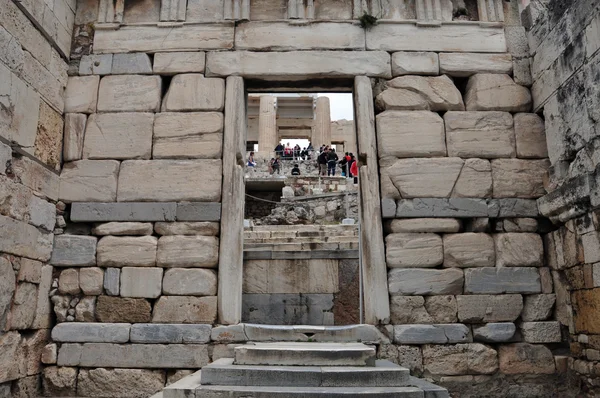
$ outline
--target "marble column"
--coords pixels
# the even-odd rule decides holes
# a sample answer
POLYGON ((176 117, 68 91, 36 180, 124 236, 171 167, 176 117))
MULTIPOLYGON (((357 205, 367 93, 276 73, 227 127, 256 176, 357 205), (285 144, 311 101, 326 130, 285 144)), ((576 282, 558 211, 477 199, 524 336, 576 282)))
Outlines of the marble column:
POLYGON ((328 97, 318 97, 316 101, 315 118, 312 139, 312 144, 315 149, 317 149, 322 145, 331 145, 331 126, 330 105, 330 101, 328 97))
POLYGON ((259 131, 258 152, 273 152, 275 147, 277 146, 277 123, 276 119, 277 111, 276 97, 269 95, 264 95, 260 97, 259 118, 259 131))

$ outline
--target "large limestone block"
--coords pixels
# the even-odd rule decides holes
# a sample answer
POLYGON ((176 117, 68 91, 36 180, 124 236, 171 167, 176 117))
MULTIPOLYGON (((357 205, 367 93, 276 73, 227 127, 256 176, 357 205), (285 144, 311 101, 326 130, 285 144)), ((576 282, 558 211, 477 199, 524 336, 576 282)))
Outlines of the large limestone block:
POLYGON ((181 324, 136 324, 131 326, 131 333, 130 335, 132 343, 177 344, 203 344, 208 343, 211 339, 211 325, 201 324, 197 325, 181 324))
POLYGON ((122 163, 119 175, 118 193, 117 197, 119 202, 150 201, 166 202, 171 201, 197 201, 216 202, 220 201, 221 195, 222 168, 221 160, 162 160, 140 161, 130 160, 122 163))
POLYGON ((386 225, 387 232, 392 233, 410 232, 419 233, 454 233, 459 232, 461 225, 460 220, 449 218, 413 218, 411 219, 397 219, 389 221, 386 225))
POLYGON ((52 255, 50 262, 54 267, 80 267, 96 265, 96 252, 97 238, 88 236, 72 235, 57 235, 54 239, 54 245, 52 255))
POLYGON ((216 222, 157 222, 154 226, 155 232, 159 235, 190 235, 213 236, 219 236, 220 224, 216 222))
POLYGON ((162 82, 160 76, 124 75, 117 76, 105 76, 100 82, 97 108, 99 112, 158 112, 160 108, 162 91, 162 82))
POLYGON ((495 264, 495 252, 493 239, 490 235, 483 233, 463 233, 461 234, 452 234, 444 235, 443 239, 444 261, 444 267, 451 267, 468 268, 471 267, 493 267, 495 264))
POLYGON ((512 54, 494 54, 472 53, 439 53, 439 65, 441 73, 456 77, 468 77, 474 74, 483 73, 488 73, 511 74, 513 69, 512 54))
POLYGON ((127 298, 104 296, 99 296, 97 300, 96 309, 96 317, 99 322, 108 323, 142 323, 151 321, 151 314, 152 308, 149 302, 145 299, 127 298))
POLYGON ((200 74, 181 74, 173 77, 169 88, 162 104, 162 112, 181 111, 222 111, 224 106, 224 102, 225 80, 216 78, 206 78, 200 74))
POLYGON ((52 250, 53 234, 44 233, 34 226, 4 216, 0 216, 0 252, 12 254, 46 262, 50 259, 52 250))
POLYGON ((446 147, 443 121, 437 113, 422 111, 418 112, 396 111, 386 111, 376 116, 377 131, 378 153, 380 158, 385 156, 406 157, 421 157, 446 156, 446 147))
POLYGON ((52 366, 44 368, 42 378, 43 388, 46 393, 58 396, 76 396, 76 385, 78 372, 78 368, 68 367, 61 367, 52 366))
POLYGON ((523 299, 521 295, 517 294, 511 294, 509 295, 461 295, 456 297, 458 308, 458 318, 460 322, 471 323, 504 322, 511 322, 516 320, 519 316, 523 308, 523 299))
POLYGON ((391 78, 391 63, 390 56, 387 52, 379 51, 300 51, 278 52, 258 52, 237 51, 233 52, 208 52, 207 57, 206 76, 223 76, 238 75, 247 78, 254 78, 270 80, 300 80, 322 78, 353 78, 358 75, 365 75, 371 77, 391 78))
POLYGON ((41 278, 40 283, 38 286, 38 290, 36 312, 32 325, 32 329, 48 329, 52 327, 53 322, 50 298, 50 293, 53 282, 53 272, 54 268, 50 265, 43 265, 41 271, 41 278))
POLYGON ((197 267, 202 268, 213 268, 217 267, 219 260, 219 241, 217 237, 203 236, 185 236, 174 235, 170 236, 163 236, 158 241, 157 264, 160 267, 164 267, 193 268, 197 267))
POLYGON ((517 343, 509 345, 501 345, 499 349, 499 357, 500 371, 505 374, 553 374, 555 371, 555 362, 554 357, 549 348, 543 345, 534 345, 526 343, 517 343))
POLYGON ((518 158, 548 158, 548 149, 546 141, 545 125, 543 119, 536 114, 522 113, 514 115, 514 122, 516 141, 516 153, 518 158))
POLYGON ((446 375, 487 374, 494 374, 498 369, 498 354, 493 348, 479 343, 473 343, 469 344, 461 344, 444 346, 442 345, 428 345, 423 348, 423 361, 424 369, 431 374, 446 375))
POLYGON ((438 54, 433 52, 397 52, 392 55, 392 72, 393 76, 410 75, 438 75, 440 71, 439 65, 438 54))
POLYGON ((81 369, 77 377, 77 390, 79 395, 88 397, 127 396, 151 396, 164 388, 165 380, 165 373, 159 370, 133 369, 110 369, 99 368, 95 369, 81 369))
POLYGON ((156 253, 158 241, 156 237, 149 236, 137 237, 121 237, 107 236, 100 239, 97 248, 97 260, 98 266, 105 267, 150 267, 156 265, 156 253))
POLYGON ((543 265, 544 249, 542 239, 540 235, 533 233, 503 233, 493 235, 497 253, 496 260, 496 267, 518 267, 533 266, 535 267, 543 265))
POLYGON ((123 267, 121 270, 121 275, 120 294, 122 297, 141 298, 156 298, 161 295, 162 285, 163 269, 159 268, 131 267, 123 267))
POLYGON ((386 236, 386 258, 387 266, 391 268, 426 268, 438 266, 443 263, 443 255, 442 238, 436 234, 408 233, 395 233, 386 236))
POLYGON ((339 289, 338 260, 322 259, 315 260, 249 260, 244 262, 244 271, 243 292, 247 294, 296 293, 337 293, 339 289))
POLYGON ((489 161, 485 159, 467 159, 465 162, 454 188, 452 192, 452 197, 481 198, 491 197, 492 193, 492 182, 491 165, 489 161))
POLYGON ((222 153, 223 129, 223 113, 207 112, 205 113, 163 113, 157 114, 154 125, 153 147, 152 151, 154 159, 165 158, 220 158, 222 153))
POLYGON ((200 297, 178 296, 163 296, 159 298, 154 307, 152 321, 154 323, 205 323, 212 324, 216 321, 217 311, 217 296, 200 297))
POLYGON ((83 158, 94 159, 150 159, 152 151, 152 139, 154 119, 154 114, 150 113, 105 113, 91 115, 87 122, 83 150, 83 158))
POLYGON ((101 268, 95 267, 81 269, 79 273, 79 284, 83 294, 89 296, 102 294, 104 278, 104 272, 101 268))
POLYGON ((52 341, 60 343, 84 343, 88 342, 99 343, 125 343, 129 342, 130 324, 124 323, 83 323, 77 322, 75 323, 67 322, 56 325, 52 330, 52 341))
POLYGON ((163 284, 163 294, 168 295, 201 296, 213 296, 217 294, 217 276, 215 272, 211 270, 199 269, 188 269, 174 268, 166 271, 164 275, 163 284))
POLYGON ((466 90, 465 99, 466 109, 469 111, 493 111, 520 112, 527 112, 531 109, 532 103, 532 98, 528 88, 519 85, 514 82, 511 77, 505 74, 477 74, 469 78, 466 90))
POLYGON ((65 95, 65 113, 81 113, 88 114, 96 112, 98 99, 99 84, 100 80, 99 76, 73 76, 69 78, 66 88, 65 95))
POLYGON ((454 158, 423 158, 401 159, 395 160, 391 166, 385 167, 386 161, 381 161, 382 189, 382 196, 388 198, 403 199, 424 197, 425 198, 444 198, 449 197, 463 167, 464 163, 462 159, 453 157, 454 158), (389 183, 384 182, 387 178, 389 183))
POLYGON ((133 222, 109 222, 107 223, 99 224, 92 228, 92 234, 101 236, 112 235, 122 236, 135 235, 151 235, 153 231, 153 223, 133 222))
POLYGON ((380 109, 387 110, 428 110, 436 112, 443 111, 462 111, 465 109, 460 91, 454 84, 451 79, 446 76, 433 77, 411 76, 402 76, 394 79, 388 82, 388 88, 376 97, 376 104, 380 109))
POLYGON ((19 283, 16 288, 12 302, 12 306, 8 315, 6 329, 9 330, 19 330, 30 329, 35 316, 36 308, 37 286, 31 283, 19 283))
POLYGON ((515 157, 515 135, 513 127, 513 120, 511 114, 504 112, 447 112, 444 117, 446 132, 446 139, 449 156, 484 158, 515 157))
POLYGON ((76 202, 112 202, 116 200, 117 196, 117 177, 120 165, 118 161, 110 160, 81 160, 65 164, 60 176, 59 199, 67 203, 76 202))
POLYGON ((556 300, 556 294, 540 294, 538 295, 529 295, 525 297, 524 309, 521 316, 523 321, 529 322, 536 321, 543 321, 549 319, 552 313, 556 300))
POLYGON ((510 197, 525 198, 538 198, 546 194, 543 181, 547 175, 549 167, 549 160, 497 159, 493 159, 492 164, 493 194, 495 198, 506 198, 510 197))
POLYGON ((534 294, 541 293, 541 287, 540 276, 537 268, 525 268, 521 267, 501 268, 484 267, 486 268, 465 269, 465 293, 480 294, 494 294, 511 293, 534 294))
POLYGON ((548 322, 523 322, 521 325, 521 332, 525 342, 532 343, 561 343, 561 327, 559 321, 550 321, 548 322))
POLYGON ((133 54, 114 54, 112 58, 112 65, 111 74, 115 75, 124 74, 152 74, 152 63, 148 54, 142 53, 135 53, 133 54))
POLYGON ((63 152, 63 161, 67 162, 81 159, 83 153, 84 137, 87 120, 87 116, 84 114, 76 114, 70 113, 65 115, 64 137, 63 152))
POLYGON ((437 344, 464 343, 472 341, 470 330, 467 326, 460 324, 437 324, 435 325, 398 325, 394 326, 394 342, 400 344, 437 344))
POLYGON ((389 291, 391 295, 440 295, 461 294, 462 292, 464 278, 462 269, 451 269, 438 270, 416 269, 391 269, 388 274, 389 291))
POLYGON ((427 311, 425 307, 425 299, 420 296, 392 296, 390 300, 390 306, 391 322, 396 325, 401 324, 426 324, 435 323, 434 319, 427 311))
POLYGON ((154 63, 153 70, 155 74, 166 75, 172 75, 180 73, 203 73, 205 66, 205 52, 169 52, 165 53, 158 53, 154 54, 154 63))
POLYGON ((183 51, 190 51, 220 49, 229 49, 233 47, 234 31, 233 23, 219 24, 186 25, 175 28, 166 28, 154 25, 140 26, 123 26, 115 30, 98 30, 94 36, 94 53, 113 53, 183 51))
POLYGON ((270 22, 248 22, 240 24, 236 27, 235 42, 236 49, 244 50, 267 51, 314 50, 365 50, 365 30, 355 24, 330 22, 319 22, 308 24, 291 24, 287 22, 270 22))
POLYGON ((76 269, 68 269, 61 271, 58 281, 58 289, 59 293, 64 294, 73 295, 77 295, 81 292, 79 284, 79 271, 76 269))

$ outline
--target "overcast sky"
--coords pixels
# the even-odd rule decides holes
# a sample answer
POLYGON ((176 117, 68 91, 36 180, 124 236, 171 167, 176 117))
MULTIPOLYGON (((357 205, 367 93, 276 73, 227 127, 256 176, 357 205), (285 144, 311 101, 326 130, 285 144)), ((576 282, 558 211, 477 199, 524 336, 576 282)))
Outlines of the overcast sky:
POLYGON ((348 120, 353 120, 353 108, 352 93, 319 93, 318 96, 325 96, 330 98, 331 112, 331 120, 333 121, 345 119, 348 120))

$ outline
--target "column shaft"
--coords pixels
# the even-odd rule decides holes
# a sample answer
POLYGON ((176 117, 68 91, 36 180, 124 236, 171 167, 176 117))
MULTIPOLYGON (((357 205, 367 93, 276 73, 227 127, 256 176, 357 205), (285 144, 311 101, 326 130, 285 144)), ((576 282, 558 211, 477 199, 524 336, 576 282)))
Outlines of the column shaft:
POLYGON ((316 101, 315 119, 313 141, 312 143, 314 148, 318 148, 322 145, 331 145, 331 126, 330 105, 330 101, 328 97, 318 97, 316 101), (314 140, 318 140, 315 143, 314 140))
POLYGON ((277 124, 276 117, 277 113, 276 108, 276 100, 274 96, 266 95, 260 97, 259 120, 259 152, 273 152, 273 151, 277 144, 277 124))

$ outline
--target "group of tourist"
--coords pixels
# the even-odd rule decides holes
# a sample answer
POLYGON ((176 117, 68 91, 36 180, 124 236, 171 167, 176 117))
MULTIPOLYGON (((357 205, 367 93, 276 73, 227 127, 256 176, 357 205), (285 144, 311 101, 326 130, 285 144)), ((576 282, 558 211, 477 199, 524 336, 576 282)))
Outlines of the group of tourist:
POLYGON ((310 160, 314 149, 312 146, 312 143, 309 143, 308 147, 302 148, 297 144, 292 148, 288 142, 286 146, 280 143, 274 148, 275 155, 280 157, 280 159, 287 160, 297 159, 306 160, 310 160))

